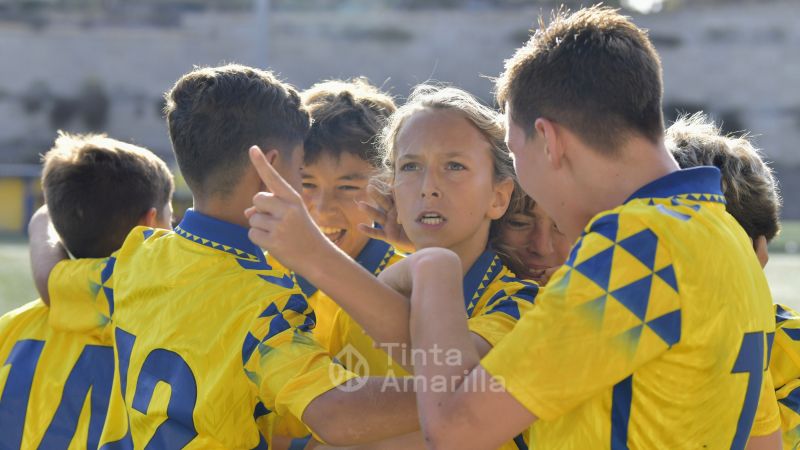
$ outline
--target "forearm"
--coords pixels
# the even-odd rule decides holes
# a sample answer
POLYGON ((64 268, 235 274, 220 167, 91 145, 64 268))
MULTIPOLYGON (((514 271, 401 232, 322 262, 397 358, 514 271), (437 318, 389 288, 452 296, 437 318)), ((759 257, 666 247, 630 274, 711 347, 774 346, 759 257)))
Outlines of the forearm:
POLYGON ((419 429, 415 397, 412 389, 406 392, 404 383, 395 384, 389 383, 383 377, 372 377, 367 379, 353 379, 348 387, 353 389, 336 388, 329 391, 313 400, 303 414, 303 421, 322 439, 329 445, 338 446, 350 446, 373 442, 413 432, 419 429), (359 383, 366 382, 363 386, 357 387, 359 383))
POLYGON ((329 296, 359 324, 375 342, 396 349, 406 350, 410 348, 409 319, 409 299, 383 283, 346 255, 334 248, 321 252, 320 257, 307 273, 301 272, 310 282, 329 296))
MULTIPOLYGON (((472 335, 468 328, 462 301, 461 263, 455 255, 435 254, 427 258, 422 258, 413 269, 414 286, 411 297, 412 309, 410 328, 412 335, 412 345, 414 352, 434 356, 443 354, 444 358, 429 357, 426 364, 416 364, 415 374, 423 378, 429 383, 436 379, 447 380, 447 385, 456 388, 462 383, 465 374, 480 363, 480 357, 472 335), (432 323, 430 319, 436 317, 436 322, 432 323)), ((441 406, 443 400, 454 393, 449 390, 432 390, 419 394, 418 399, 420 410, 424 411, 441 406)))
POLYGON ((68 258, 67 252, 61 243, 58 235, 52 225, 46 206, 42 206, 32 217, 28 226, 30 263, 35 286, 43 302, 49 306, 48 281, 50 274, 57 263, 68 258))
POLYGON ((440 259, 424 261, 414 267, 411 318, 413 351, 444 352, 444 363, 432 363, 416 366, 416 374, 424 380, 426 386, 446 385, 447 389, 417 389, 417 400, 424 441, 434 449, 477 449, 496 448, 509 441, 535 419, 488 373, 480 366, 479 343, 485 347, 482 351, 490 351, 489 344, 469 332, 461 303, 460 264, 458 259, 448 260, 445 253, 440 259), (436 317, 436 322, 431 324, 430 317, 436 317))

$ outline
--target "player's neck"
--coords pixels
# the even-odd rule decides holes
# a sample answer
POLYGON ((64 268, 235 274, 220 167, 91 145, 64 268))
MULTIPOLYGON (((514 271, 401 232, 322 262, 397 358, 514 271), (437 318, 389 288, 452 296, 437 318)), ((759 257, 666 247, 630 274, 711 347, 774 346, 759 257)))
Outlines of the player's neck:
POLYGON ((458 255, 462 264, 462 274, 465 275, 475 263, 482 254, 486 251, 489 233, 489 225, 483 227, 467 239, 447 248, 458 255))
POLYGON ((642 187, 679 169, 678 164, 661 143, 653 143, 642 138, 636 138, 628 141, 624 147, 620 149, 619 156, 612 159, 606 158, 596 161, 590 166, 583 166, 586 174, 578 177, 579 180, 584 180, 582 188, 583 194, 583 213, 586 217, 586 223, 598 213, 616 208, 621 205, 633 194, 642 187))
POLYGON ((252 196, 247 199, 238 199, 236 195, 230 195, 223 197, 217 196, 209 198, 202 198, 195 196, 193 200, 193 209, 200 213, 222 221, 238 225, 249 229, 248 221, 244 214, 244 210, 252 205, 252 196))

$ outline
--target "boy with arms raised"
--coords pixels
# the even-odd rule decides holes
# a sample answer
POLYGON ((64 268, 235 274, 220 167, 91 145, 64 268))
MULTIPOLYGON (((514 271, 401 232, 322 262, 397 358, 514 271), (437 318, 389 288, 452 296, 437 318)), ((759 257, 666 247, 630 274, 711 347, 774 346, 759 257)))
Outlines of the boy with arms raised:
MULTIPOLYGON (((69 333, 50 327, 48 323, 49 309, 42 301, 36 300, 0 317, 0 356, 5 372, 0 383, 0 435, 7 448, 67 448, 71 444, 85 448, 97 448, 108 407, 114 371, 113 349, 108 343, 107 330, 89 330, 84 333, 69 333)), ((53 242, 59 240, 71 255, 81 258, 98 258, 110 255, 120 247, 129 231, 137 225, 168 229, 171 218, 172 177, 165 163, 148 150, 99 135, 76 135, 60 134, 51 150, 45 154, 42 181, 46 204, 30 222, 30 235, 36 235, 49 227, 48 213, 53 222, 53 242)), ((91 310, 87 320, 101 320, 91 310)), ((76 280, 65 279, 58 282, 76 283, 76 280)), ((101 286, 93 285, 100 294, 101 286)))
MULTIPOLYGON (((295 90, 268 72, 242 66, 232 65, 194 70, 181 78, 167 95, 167 120, 175 156, 194 197, 194 209, 188 211, 174 232, 134 228, 119 253, 100 271, 89 271, 89 278, 95 277, 114 290, 107 313, 113 319, 118 384, 127 413, 105 423, 103 442, 160 448, 267 448, 270 444, 275 418, 289 415, 306 423, 323 441, 349 444, 415 429, 415 421, 405 419, 414 408, 413 396, 397 393, 378 394, 382 380, 353 380, 356 375, 333 363, 325 351, 307 333, 314 325, 305 297, 290 275, 272 268, 263 252, 247 238, 246 220, 241 212, 263 185, 247 161, 248 148, 271 160, 294 185, 299 185, 302 144, 310 122, 295 90), (392 410, 381 406, 392 401, 392 410), (158 388, 165 383, 172 389, 158 388)), ((50 282, 53 312, 65 318, 84 305, 69 304, 65 286, 50 282)), ((58 263, 52 274, 70 273, 86 276, 86 269, 76 263, 58 263)))
POLYGON ((418 393, 421 425, 433 448, 493 448, 530 425, 530 444, 543 448, 745 448, 762 390, 770 332, 774 331, 769 290, 747 235, 725 209, 718 168, 708 167, 681 170, 663 145, 661 62, 646 35, 614 10, 595 6, 570 15, 559 13, 507 62, 505 72, 498 81, 498 100, 506 109, 509 148, 513 151, 520 183, 568 237, 578 239, 564 267, 555 273, 532 310, 522 318, 513 331, 482 360, 470 343, 464 321, 457 321, 457 258, 441 249, 417 253, 395 268, 404 286, 413 280, 411 329, 415 348, 428 349, 438 345, 464 354, 462 366, 425 365, 417 370, 427 377, 464 377, 455 391, 418 393), (501 384, 504 389, 475 389, 494 384, 501 384), (434 326, 427 318, 439 318, 434 326))

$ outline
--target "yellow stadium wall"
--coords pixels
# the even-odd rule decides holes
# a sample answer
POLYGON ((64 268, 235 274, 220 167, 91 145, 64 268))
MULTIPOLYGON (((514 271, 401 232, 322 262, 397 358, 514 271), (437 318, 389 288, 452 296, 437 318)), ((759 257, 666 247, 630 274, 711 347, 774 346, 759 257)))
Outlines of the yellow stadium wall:
POLYGON ((26 232, 27 223, 31 214, 43 203, 40 183, 38 178, 18 177, 1 177, 0 182, 0 233, 15 234, 22 234, 26 232))

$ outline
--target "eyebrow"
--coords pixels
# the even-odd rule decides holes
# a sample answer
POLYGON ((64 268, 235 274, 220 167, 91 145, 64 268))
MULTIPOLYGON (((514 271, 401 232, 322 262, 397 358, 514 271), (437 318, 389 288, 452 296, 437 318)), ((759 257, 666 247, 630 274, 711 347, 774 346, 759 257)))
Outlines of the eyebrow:
MULTIPOLYGON (((347 174, 337 178, 337 180, 348 181, 356 181, 367 180, 371 177, 369 175, 362 173, 355 172, 353 173, 347 174)), ((315 178, 312 174, 302 173, 301 175, 302 179, 308 179, 315 178)))
POLYGON ((356 173, 347 174, 338 178, 339 180, 352 181, 368 180, 370 177, 367 175, 363 173, 356 172, 356 173))
MULTIPOLYGON (((466 151, 460 150, 454 150, 444 153, 442 156, 446 158, 461 157, 465 156, 466 151)), ((404 159, 415 160, 420 159, 419 153, 406 153, 396 158, 399 160, 404 159)))

